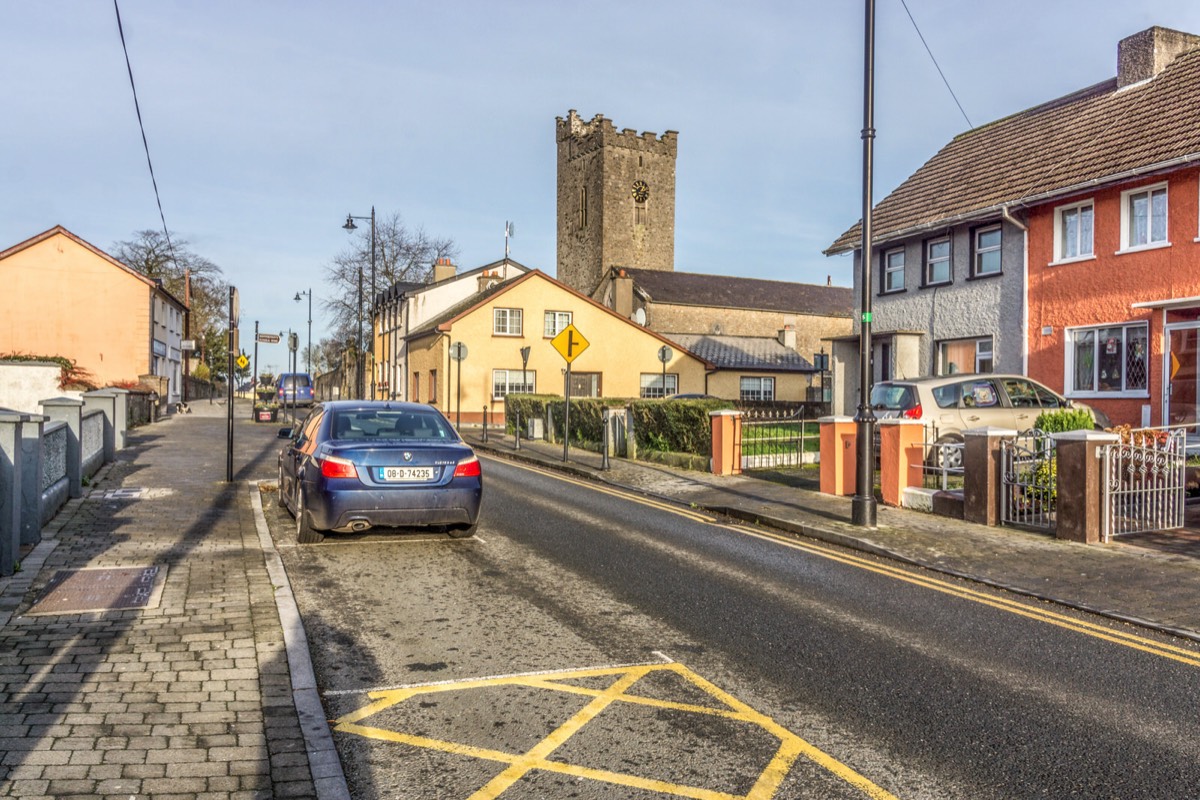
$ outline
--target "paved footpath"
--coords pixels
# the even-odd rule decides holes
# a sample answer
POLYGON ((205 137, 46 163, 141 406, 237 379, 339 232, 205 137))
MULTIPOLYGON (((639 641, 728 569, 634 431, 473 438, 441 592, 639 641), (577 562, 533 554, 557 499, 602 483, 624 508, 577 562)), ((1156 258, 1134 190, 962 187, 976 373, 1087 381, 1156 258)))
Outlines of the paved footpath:
MULTIPOLYGON (((226 484, 226 423, 223 406, 201 403, 191 415, 171 418, 130 432, 129 443, 43 531, 43 542, 24 559, 21 573, 0 582, 0 796, 24 798, 268 798, 345 796, 345 786, 319 705, 302 730, 277 598, 280 579, 267 573, 274 549, 256 526, 247 480, 275 477, 275 426, 251 423, 248 408, 235 422, 235 482, 226 484), (58 571, 114 567, 157 568, 159 600, 145 608, 36 615, 37 603, 58 571)), ((284 622, 303 634, 296 618, 284 622)))

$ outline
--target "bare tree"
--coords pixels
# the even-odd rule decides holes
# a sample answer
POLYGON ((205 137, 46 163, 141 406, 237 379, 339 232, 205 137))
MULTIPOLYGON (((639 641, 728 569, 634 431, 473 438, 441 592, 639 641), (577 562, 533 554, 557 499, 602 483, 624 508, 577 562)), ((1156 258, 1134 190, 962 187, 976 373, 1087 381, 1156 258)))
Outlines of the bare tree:
POLYGON ((115 243, 111 248, 113 256, 123 263, 151 278, 161 279, 165 288, 181 301, 186 299, 185 273, 189 276, 191 289, 191 335, 202 348, 201 355, 204 361, 223 375, 226 346, 225 336, 219 335, 227 329, 228 285, 219 266, 191 250, 186 240, 171 238, 170 246, 163 231, 143 230, 135 233, 133 239, 115 243))
MULTIPOLYGON (((408 229, 397 212, 388 216, 376 216, 375 295, 382 293, 398 282, 424 283, 428 281, 434 263, 439 257, 455 258, 458 252, 452 239, 430 236, 422 228, 408 229)), ((349 247, 334 258, 326 268, 329 291, 323 305, 331 320, 334 341, 357 342, 359 283, 361 274, 362 286, 362 316, 364 335, 368 332, 374 302, 371 283, 371 234, 369 225, 360 225, 353 233, 349 247)))

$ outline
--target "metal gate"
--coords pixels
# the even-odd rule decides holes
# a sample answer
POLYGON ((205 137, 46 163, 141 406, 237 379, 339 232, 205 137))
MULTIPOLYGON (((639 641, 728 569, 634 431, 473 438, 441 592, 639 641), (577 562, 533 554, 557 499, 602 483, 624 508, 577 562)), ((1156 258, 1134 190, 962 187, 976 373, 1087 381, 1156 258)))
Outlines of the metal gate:
POLYGON ((818 421, 808 417, 804 410, 761 408, 743 410, 741 429, 741 465, 743 470, 767 469, 783 467, 796 467, 817 461, 820 437, 818 421))
POLYGON ((1103 450, 1101 499, 1102 503, 1102 536, 1106 543, 1117 535, 1182 528, 1184 524, 1186 435, 1184 430, 1133 430, 1119 443, 1107 445, 1103 450))
POLYGON ((1052 532, 1056 529, 1056 482, 1057 476, 1055 443, 1050 434, 1035 430, 1027 434, 1001 443, 1002 469, 1002 487, 1001 524, 1052 532))

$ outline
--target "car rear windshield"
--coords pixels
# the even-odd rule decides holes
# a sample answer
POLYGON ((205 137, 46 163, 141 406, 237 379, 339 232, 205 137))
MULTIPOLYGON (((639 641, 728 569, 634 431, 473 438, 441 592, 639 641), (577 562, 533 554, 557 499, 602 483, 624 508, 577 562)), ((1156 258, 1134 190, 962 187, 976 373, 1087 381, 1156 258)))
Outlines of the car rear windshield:
POLYGON ((871 394, 871 404, 874 409, 881 410, 903 411, 913 409, 917 404, 916 393, 912 387, 907 385, 886 383, 880 383, 873 386, 871 394))
POLYGON ((387 439, 418 440, 434 442, 450 442, 458 440, 458 436, 444 418, 436 412, 407 412, 382 409, 378 410, 364 409, 358 410, 335 411, 332 416, 332 438, 336 440, 367 439, 387 439))
POLYGON ((281 378, 283 388, 287 389, 304 388, 311 386, 311 379, 309 375, 305 374, 299 374, 295 375, 288 375, 281 378))

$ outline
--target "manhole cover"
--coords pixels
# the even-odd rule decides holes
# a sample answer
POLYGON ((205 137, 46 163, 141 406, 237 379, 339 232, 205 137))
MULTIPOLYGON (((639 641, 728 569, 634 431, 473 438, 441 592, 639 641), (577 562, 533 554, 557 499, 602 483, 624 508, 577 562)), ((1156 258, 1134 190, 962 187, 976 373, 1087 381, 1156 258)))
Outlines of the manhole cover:
POLYGON ((27 614, 31 615, 63 614, 124 609, 151 608, 158 607, 167 570, 159 566, 121 568, 95 568, 59 571, 52 578, 42 596, 27 614))

